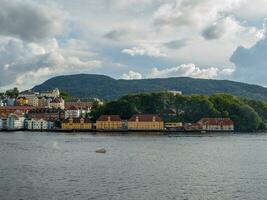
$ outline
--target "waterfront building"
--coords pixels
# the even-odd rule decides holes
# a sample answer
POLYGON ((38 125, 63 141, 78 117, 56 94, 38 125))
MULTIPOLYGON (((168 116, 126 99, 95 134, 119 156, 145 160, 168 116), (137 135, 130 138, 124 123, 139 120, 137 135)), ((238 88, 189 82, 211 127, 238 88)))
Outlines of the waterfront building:
POLYGON ((146 114, 144 115, 135 115, 131 117, 128 121, 128 130, 163 130, 164 128, 164 123, 162 119, 157 115, 150 114, 146 114))
POLYGON ((23 113, 27 113, 31 108, 32 110, 32 107, 26 106, 4 106, 0 107, 0 118, 5 119, 7 119, 9 115, 9 114, 14 113, 17 111, 19 111, 23 113))
POLYGON ((65 107, 65 103, 63 99, 58 97, 55 98, 50 101, 48 101, 48 106, 49 108, 53 108, 58 109, 58 108, 60 109, 64 109, 65 107))
POLYGON ((33 109, 28 112, 28 118, 31 119, 43 119, 49 121, 59 121, 65 119, 65 111, 61 109, 49 108, 35 108, 37 109, 33 109))
POLYGON ((25 97, 21 97, 23 96, 19 97, 16 99, 16 105, 20 106, 24 106, 29 104, 28 99, 25 97))
POLYGON ((203 118, 196 123, 200 124, 202 130, 207 131, 234 131, 234 122, 229 118, 203 118))
POLYGON ((183 124, 180 122, 168 122, 164 123, 164 125, 165 129, 170 130, 182 130, 183 124))
POLYGON ((92 124, 90 120, 91 119, 85 118, 69 118, 64 120, 63 120, 61 125, 62 129, 73 130, 92 129, 92 124))
POLYGON ((6 128, 9 130, 21 130, 25 128, 25 118, 24 113, 20 112, 17 112, 9 114, 8 118, 7 119, 6 128))
POLYGON ((119 115, 102 115, 97 119, 96 124, 96 129, 99 130, 122 130, 123 128, 123 122, 120 117, 119 115))
POLYGON ((46 130, 53 129, 54 127, 54 122, 52 122, 42 119, 31 119, 27 121, 27 128, 30 130, 46 130))
POLYGON ((77 107, 73 105, 74 106, 72 106, 67 109, 66 109, 65 113, 65 117, 68 118, 78 118, 80 117, 82 112, 77 107))

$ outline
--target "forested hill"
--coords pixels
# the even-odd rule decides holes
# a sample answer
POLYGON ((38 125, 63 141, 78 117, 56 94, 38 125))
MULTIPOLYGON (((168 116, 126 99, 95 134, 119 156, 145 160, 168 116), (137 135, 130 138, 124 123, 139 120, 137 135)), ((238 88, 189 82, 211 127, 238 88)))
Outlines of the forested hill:
POLYGON ((185 77, 154 79, 130 80, 116 80, 107 76, 91 74, 80 74, 76 75, 71 75, 54 77, 33 88, 34 91, 43 91, 50 90, 57 88, 70 94, 71 96, 83 98, 92 97, 97 97, 103 99, 116 99, 124 95, 132 93, 153 92, 159 92, 169 90, 173 90, 182 91, 183 94, 205 94, 210 95, 216 93, 229 93, 233 95, 262 100, 267 100, 267 88, 259 86, 224 80, 196 79, 185 77))

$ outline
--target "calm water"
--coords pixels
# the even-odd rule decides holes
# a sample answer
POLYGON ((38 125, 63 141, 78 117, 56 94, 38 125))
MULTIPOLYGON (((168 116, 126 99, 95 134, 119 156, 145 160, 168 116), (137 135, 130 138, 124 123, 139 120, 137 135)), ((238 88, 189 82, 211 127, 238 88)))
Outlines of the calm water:
POLYGON ((71 199, 79 200, 84 199, 120 199, 124 200, 131 199, 145 200, 182 199, 240 199, 244 200, 267 199, 267 134, 249 135, 228 135, 180 137, 174 138, 155 136, 144 137, 140 136, 112 136, 72 135, 56 133, 30 133, 26 132, 8 133, 0 132, 0 199, 4 200, 71 199), (96 154, 95 149, 99 147, 104 147, 108 150, 107 154, 96 154))

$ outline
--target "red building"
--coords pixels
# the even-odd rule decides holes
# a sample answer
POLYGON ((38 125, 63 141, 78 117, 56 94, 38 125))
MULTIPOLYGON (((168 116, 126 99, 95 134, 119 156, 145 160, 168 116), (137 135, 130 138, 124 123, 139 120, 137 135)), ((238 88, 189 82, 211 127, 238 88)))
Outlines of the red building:
POLYGON ((0 118, 3 119, 7 119, 9 114, 16 113, 14 112, 20 111, 22 113, 29 113, 27 112, 33 108, 29 106, 2 106, 4 107, 0 107, 0 118))
POLYGON ((56 121, 65 119, 65 111, 61 109, 42 108, 39 108, 31 110, 28 113, 28 118, 31 119, 43 119, 49 121, 56 121))

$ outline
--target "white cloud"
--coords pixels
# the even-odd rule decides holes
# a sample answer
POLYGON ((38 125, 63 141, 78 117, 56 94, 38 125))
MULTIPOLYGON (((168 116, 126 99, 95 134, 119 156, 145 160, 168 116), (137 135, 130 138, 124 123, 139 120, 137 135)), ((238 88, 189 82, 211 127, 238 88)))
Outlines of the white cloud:
POLYGON ((210 26, 208 27, 204 30, 202 36, 203 34, 204 38, 209 40, 212 39, 218 39, 222 37, 227 36, 229 37, 234 36, 238 33, 243 32, 241 31, 247 32, 248 30, 248 29, 243 27, 233 16, 229 16, 220 19, 210 26))
POLYGON ((222 70, 222 71, 217 68, 212 67, 203 69, 201 69, 193 64, 183 64, 181 65, 176 67, 170 68, 161 69, 161 70, 157 68, 153 68, 148 76, 148 78, 158 78, 177 77, 187 77, 200 78, 209 79, 218 77, 221 73, 226 75, 227 71, 229 75, 230 74, 230 70, 229 69, 225 70, 227 69, 222 70))
POLYGON ((143 56, 160 57, 165 57, 166 55, 160 48, 160 46, 156 44, 152 43, 143 43, 139 45, 139 46, 128 49, 124 49, 123 48, 122 53, 128 54, 132 56, 143 56))
POLYGON ((138 79, 142 79, 142 75, 140 73, 132 71, 131 69, 128 73, 124 73, 122 76, 122 79, 129 80, 138 79))

